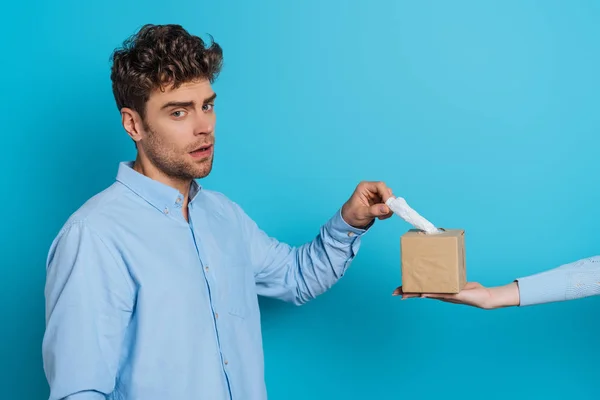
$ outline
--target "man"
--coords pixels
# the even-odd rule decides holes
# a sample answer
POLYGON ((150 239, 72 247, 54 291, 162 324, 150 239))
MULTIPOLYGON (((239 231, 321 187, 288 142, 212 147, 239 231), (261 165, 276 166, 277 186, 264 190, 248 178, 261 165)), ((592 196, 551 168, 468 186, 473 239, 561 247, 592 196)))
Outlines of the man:
POLYGON ((507 284, 488 288, 476 282, 468 282, 462 291, 456 294, 437 294, 433 293, 413 294, 405 294, 399 286, 392 294, 405 299, 413 297, 432 298, 446 302, 456 303, 484 309, 495 309, 518 306, 522 307, 580 299, 600 295, 600 256, 594 256, 567 263, 551 269, 517 279, 507 284))
POLYGON ((157 26, 147 25, 113 54, 112 78, 115 99, 122 116, 122 125, 138 148, 135 162, 121 163, 115 183, 89 200, 67 220, 51 246, 47 260, 46 309, 47 326, 43 342, 44 367, 50 387, 50 399, 203 400, 265 400, 258 294, 301 305, 324 292, 343 276, 359 249, 360 239, 377 218, 384 219, 393 215, 384 203, 393 193, 383 182, 361 182, 347 202, 324 224, 312 242, 294 248, 266 235, 238 206, 223 195, 203 188, 194 180, 207 176, 211 171, 215 149, 215 95, 211 86, 222 65, 222 50, 215 42, 209 46, 177 25, 157 26))

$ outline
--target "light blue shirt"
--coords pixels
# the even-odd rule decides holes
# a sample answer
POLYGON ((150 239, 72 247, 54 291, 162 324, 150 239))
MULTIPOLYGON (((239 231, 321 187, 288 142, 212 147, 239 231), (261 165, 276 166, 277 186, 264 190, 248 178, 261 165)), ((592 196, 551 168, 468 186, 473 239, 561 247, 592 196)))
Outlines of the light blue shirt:
POLYGON ((342 219, 340 209, 323 225, 313 241, 299 247, 292 247, 268 236, 234 203, 221 194, 192 184, 188 208, 189 224, 182 215, 183 196, 176 190, 144 176, 131 169, 133 163, 121 163, 115 183, 89 200, 69 218, 52 243, 47 260, 46 307, 46 329, 43 341, 43 362, 50 389, 50 399, 181 400, 264 400, 267 396, 264 378, 260 319, 257 295, 267 296, 300 305, 323 293, 342 277, 357 253, 364 230, 351 227, 342 219))

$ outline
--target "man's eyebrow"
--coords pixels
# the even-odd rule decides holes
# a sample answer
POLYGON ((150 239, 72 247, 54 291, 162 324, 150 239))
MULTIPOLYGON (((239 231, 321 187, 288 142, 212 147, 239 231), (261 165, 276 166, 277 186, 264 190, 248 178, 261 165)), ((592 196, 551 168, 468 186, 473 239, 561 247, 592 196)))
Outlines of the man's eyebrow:
POLYGON ((206 104, 212 102, 216 99, 217 95, 218 94, 214 93, 212 95, 204 100, 204 104, 206 104))
POLYGON ((195 103, 194 101, 174 101, 166 103, 161 107, 161 109, 165 109, 173 107, 177 107, 188 108, 192 107, 196 104, 195 103))

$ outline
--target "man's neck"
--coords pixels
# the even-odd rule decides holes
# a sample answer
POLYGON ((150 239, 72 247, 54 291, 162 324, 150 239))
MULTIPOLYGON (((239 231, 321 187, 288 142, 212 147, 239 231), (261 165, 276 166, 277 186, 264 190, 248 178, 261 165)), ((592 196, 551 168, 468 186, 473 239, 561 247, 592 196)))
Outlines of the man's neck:
POLYGON ((137 172, 146 176, 151 179, 152 179, 178 190, 183 196, 183 208, 184 216, 187 216, 187 207, 191 184, 191 180, 187 180, 175 179, 165 174, 150 163, 143 160, 137 157, 132 168, 137 172))

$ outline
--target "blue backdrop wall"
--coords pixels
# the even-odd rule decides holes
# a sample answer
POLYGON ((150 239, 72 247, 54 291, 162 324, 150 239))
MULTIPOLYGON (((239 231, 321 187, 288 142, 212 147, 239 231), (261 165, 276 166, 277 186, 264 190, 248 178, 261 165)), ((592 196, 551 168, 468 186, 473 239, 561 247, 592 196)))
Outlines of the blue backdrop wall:
MULTIPOLYGON (((179 23, 198 35, 212 34, 225 50, 225 68, 215 87, 218 93, 217 156, 213 173, 203 184, 234 199, 270 234, 295 245, 312 239, 321 224, 345 201, 360 180, 383 180, 434 224, 466 229, 468 278, 492 286, 600 252, 598 229, 600 219, 598 174, 600 66, 597 40, 600 36, 600 4, 596 1, 374 1, 268 1, 92 2, 26 0, 2 6, 1 121, 3 150, 0 160, 3 200, 0 276, 0 376, 3 399, 44 399, 48 393, 41 360, 41 343, 44 327, 44 265, 48 247, 64 220, 89 197, 113 182, 119 161, 134 158, 134 148, 124 132, 111 94, 109 53, 144 23, 179 23)), ((267 382, 271 399, 488 398, 590 399, 597 395, 600 297, 528 308, 485 311, 428 300, 399 301, 390 294, 400 282, 399 236, 411 227, 397 217, 374 226, 349 272, 331 291, 299 309, 276 301, 262 301, 267 382)))

